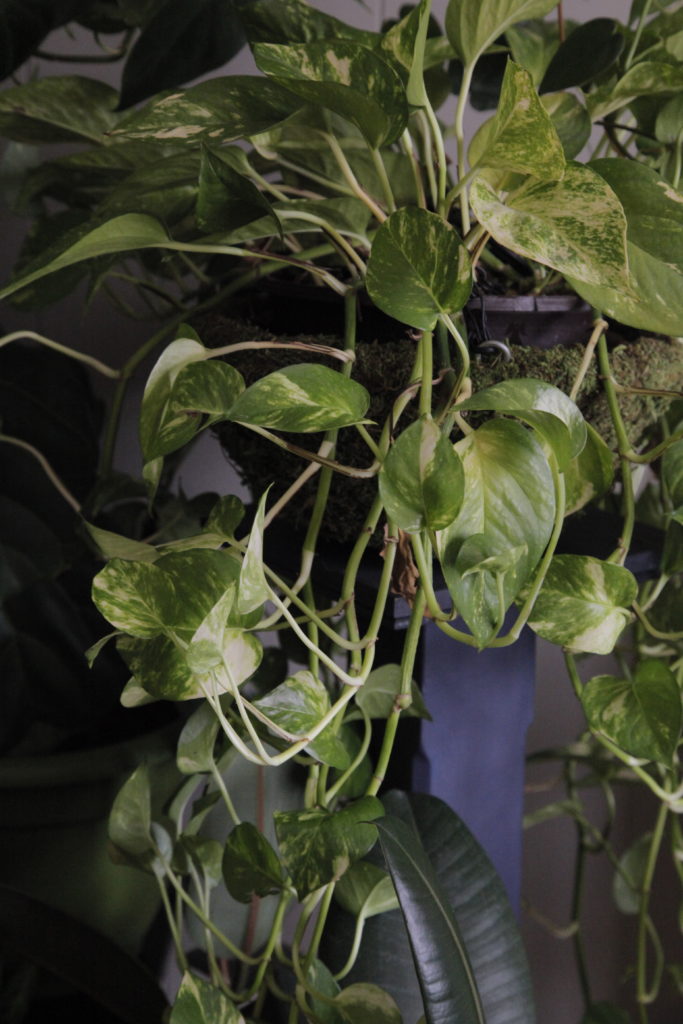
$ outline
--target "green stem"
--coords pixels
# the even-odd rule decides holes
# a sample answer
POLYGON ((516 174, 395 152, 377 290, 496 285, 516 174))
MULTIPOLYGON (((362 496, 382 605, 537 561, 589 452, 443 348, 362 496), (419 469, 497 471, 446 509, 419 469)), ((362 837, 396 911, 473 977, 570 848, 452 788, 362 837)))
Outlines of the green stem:
POLYGON ((379 149, 371 147, 370 149, 372 160, 380 182, 384 196, 385 202, 389 213, 395 212, 396 208, 396 204, 391 184, 381 152, 379 149))
POLYGON ((335 980, 338 982, 344 979, 353 968, 357 960, 364 931, 365 921, 366 919, 362 916, 358 916, 355 923, 354 934, 350 951, 347 959, 343 967, 334 976, 335 980))
POLYGON ((622 494, 623 526, 618 546, 609 557, 608 561, 623 565, 629 550, 635 524, 635 502, 631 468, 627 453, 631 449, 612 379, 606 340, 603 332, 598 338, 598 359, 611 418, 616 432, 622 477, 622 494))
MULTIPOLYGON (((464 116, 475 65, 472 63, 464 65, 455 118, 454 132, 457 146, 458 181, 463 181, 466 176, 466 158, 464 128, 464 116)), ((470 221, 468 191, 465 187, 460 194, 461 223, 463 236, 470 231, 470 221)))
POLYGON ((645 25, 651 6, 653 0, 645 0, 642 7, 632 41, 624 61, 623 72, 627 71, 631 65, 635 56, 645 25))
POLYGON ((643 1020, 647 1020, 647 1014, 644 1010, 645 1005, 653 1001, 658 987, 658 982, 648 989, 647 978, 647 939, 649 914, 648 912, 654 874, 663 839, 669 807, 663 803, 658 810, 643 877, 638 916, 636 978, 636 998, 643 1020))
POLYGON ((426 196, 422 177, 420 164, 416 154, 415 145, 407 127, 401 138, 401 146, 404 152, 410 161, 415 186, 417 205, 423 209, 427 208, 426 196))
POLYGON ((121 371, 108 366, 96 358, 72 349, 40 334, 29 330, 19 330, 11 333, 0 338, 0 348, 17 340, 31 340, 85 364, 99 373, 111 379, 120 379, 121 371))
POLYGON ((424 111, 431 130, 431 135, 436 152, 438 177, 437 184, 437 211, 444 217, 446 213, 447 173, 448 164, 444 144, 443 135, 431 103, 427 102, 424 111))
POLYGON ((600 338, 608 326, 607 322, 600 318, 595 321, 593 330, 585 348, 581 363, 575 377, 569 396, 571 400, 575 402, 580 391, 587 372, 593 358, 594 352, 600 338))
POLYGON ((240 825, 240 819, 226 786, 223 778, 214 760, 211 760, 211 772, 229 815, 234 825, 240 825))
POLYGON ((317 956, 333 897, 336 883, 332 882, 326 886, 319 910, 310 944, 305 957, 305 967, 308 969, 317 956))
POLYGON ((334 156, 346 181, 353 192, 369 209, 381 224, 386 218, 386 214, 363 188, 357 179, 337 139, 329 133, 324 133, 324 137, 334 156))
POLYGON ((184 972, 188 969, 188 964, 183 947, 179 929, 176 920, 174 910, 169 899, 168 893, 162 878, 155 874, 158 884, 162 902, 166 916, 169 929, 173 943, 178 964, 181 971, 184 972))
POLYGON ((440 620, 447 621, 451 616, 441 608, 433 588, 431 569, 420 534, 411 534, 411 545, 420 578, 420 586, 423 592, 426 605, 429 611, 430 617, 436 621, 440 620))
MULTIPOLYGON (((587 853, 584 831, 580 822, 576 819, 577 843, 576 856, 572 892, 571 919, 577 926, 572 935, 572 942, 577 970, 584 1003, 584 1011, 587 1012, 592 1002, 591 991, 583 936, 580 925, 581 917, 581 907, 584 888, 586 859, 587 853)), ((573 766, 570 762, 567 769, 568 788, 570 799, 577 800, 577 793, 573 777, 573 766)))
POLYGON ((651 624, 644 611, 635 600, 632 606, 636 615, 644 627, 650 635, 657 639, 668 642, 675 642, 683 640, 683 631, 673 632, 663 632, 657 629, 651 624))
POLYGON ((404 642, 401 663, 401 687, 390 714, 386 720, 383 741, 370 785, 365 795, 375 796, 383 784, 394 747, 400 715, 406 705, 406 699, 410 697, 414 669, 426 602, 422 588, 420 588, 415 598, 404 642))
POLYGON ((75 497, 61 480, 43 454, 32 445, 25 441, 0 433, 0 443, 6 443, 26 451, 37 461, 52 484, 62 497, 77 514, 81 514, 81 505, 75 497))
POLYGON ((421 337, 419 344, 421 367, 421 380, 419 400, 419 411, 421 416, 431 416, 433 364, 433 335, 431 331, 424 331, 421 337))
POLYGON ((365 711, 358 704, 358 707, 362 715, 364 724, 364 732, 363 739, 356 755, 349 766, 327 790, 323 795, 322 804, 327 807, 351 777, 363 760, 368 751, 372 736, 372 725, 371 720, 365 711))

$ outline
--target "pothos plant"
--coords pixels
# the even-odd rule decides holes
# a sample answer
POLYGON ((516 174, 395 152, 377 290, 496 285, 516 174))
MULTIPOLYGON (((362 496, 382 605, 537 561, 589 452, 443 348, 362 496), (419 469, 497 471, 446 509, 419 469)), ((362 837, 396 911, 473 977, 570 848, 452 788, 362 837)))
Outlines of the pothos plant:
MULTIPOLYGON (((442 34, 424 0, 378 34, 355 29, 296 0, 255 0, 240 13, 261 76, 227 76, 152 98, 142 109, 121 113, 115 90, 83 78, 42 79, 7 91, 0 98, 0 126, 15 141, 70 139, 87 144, 28 173, 20 196, 39 216, 16 277, 0 294, 31 304, 88 274, 93 290, 133 284, 170 322, 124 365, 105 437, 105 471, 113 448, 123 391, 135 368, 174 331, 148 377, 139 417, 148 499, 153 502, 166 462, 219 422, 238 424, 301 458, 301 474, 282 494, 265 487, 248 517, 235 495, 219 496, 199 533, 171 543, 123 536, 91 523, 88 529, 108 562, 93 582, 93 600, 115 629, 90 654, 112 639, 132 672, 122 703, 193 701, 177 747, 183 782, 164 819, 152 819, 149 778, 143 767, 127 782, 113 809, 110 836, 123 859, 157 875, 184 975, 171 1020, 208 1020, 401 1021, 391 994, 364 979, 350 983, 368 918, 401 906, 415 963, 426 1021, 531 1021, 529 983, 510 916, 499 922, 500 888, 460 824, 432 802, 381 791, 403 716, 421 708, 411 680, 424 617, 459 644, 480 649, 511 646, 526 626, 561 647, 588 729, 581 746, 563 753, 574 796, 582 763, 605 780, 638 781, 658 798, 654 828, 623 861, 574 805, 583 838, 600 836, 638 920, 632 1002, 644 1022, 668 963, 648 907, 655 868, 669 845, 680 877, 682 786, 678 757, 681 729, 679 594, 683 434, 675 413, 660 420, 657 442, 629 437, 620 406, 629 391, 664 401, 675 396, 643 385, 627 390, 611 372, 610 323, 671 337, 683 333, 681 38, 681 5, 635 2, 626 25, 601 18, 580 27, 565 23, 553 0, 449 0, 442 34), (596 310, 569 393, 533 377, 475 388, 462 310, 485 279, 507 292, 574 291, 596 310), (187 323, 190 313, 224 305, 255 282, 276 274, 310 280, 339 298, 339 340, 335 345, 253 338, 209 348, 187 323), (354 378, 358 304, 362 297, 410 330, 415 347, 385 421, 367 419, 372 395, 354 378), (372 482, 374 495, 333 601, 317 599, 311 575, 333 475, 372 482), (565 519, 611 489, 616 465, 621 516, 611 556, 555 554, 565 519), (637 468, 657 467, 658 496, 647 505, 666 533, 660 576, 640 584, 625 565, 636 521, 637 468), (312 478, 316 495, 293 575, 284 574, 267 551, 273 523, 312 478), (408 570, 411 616, 399 665, 376 663, 390 590, 408 570), (614 451, 584 418, 575 402, 596 358, 617 442, 614 451), (237 352, 284 347, 301 358, 246 385, 233 363, 237 352), (323 960, 335 901, 356 918, 354 937, 339 964, 323 960), (294 637, 305 659, 297 672, 265 673, 277 661, 262 639, 269 630, 294 637), (246 811, 239 800, 249 771, 280 785, 273 821, 265 821, 264 796, 246 811), (620 670, 581 681, 576 659, 583 653, 609 654, 628 635, 620 670), (366 622, 357 616, 355 588, 360 568, 373 561, 378 569, 374 606, 366 622), (496 93, 496 112, 467 140, 463 123, 468 97, 496 93), (456 81, 453 163, 446 154, 446 128, 435 112, 456 81), (226 894, 249 909, 236 936, 213 909, 226 894), (203 941, 205 973, 191 968, 182 942, 188 917, 203 941), (339 438, 351 431, 367 446, 364 467, 339 461, 339 438), (206 831, 219 803, 230 822, 220 837, 206 831), (603 129, 587 161, 576 161, 594 127, 603 129), (454 875, 440 861, 456 842, 460 858, 454 875), (381 560, 369 541, 380 525, 386 538, 381 560), (451 601, 442 607, 433 581, 441 573, 451 601), (464 864, 477 866, 471 889, 463 881, 464 864), (424 846, 442 868, 441 887, 424 846)), ((582 961, 587 1021, 623 1019, 615 1005, 595 1005, 582 961)))

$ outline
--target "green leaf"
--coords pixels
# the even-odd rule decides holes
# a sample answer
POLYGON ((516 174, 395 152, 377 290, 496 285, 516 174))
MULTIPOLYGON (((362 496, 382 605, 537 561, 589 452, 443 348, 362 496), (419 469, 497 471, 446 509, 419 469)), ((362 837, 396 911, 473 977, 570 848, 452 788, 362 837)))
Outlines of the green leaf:
POLYGON ((361 201, 351 197, 317 200, 308 199, 304 201, 289 200, 285 203, 273 203, 273 211, 280 227, 276 229, 272 217, 261 217, 230 233, 230 244, 236 244, 280 233, 280 228, 290 234, 308 233, 321 231, 320 220, 325 221, 327 225, 343 235, 350 237, 369 247, 366 230, 369 218, 368 208, 361 201))
POLYGON ((241 48, 244 39, 237 5, 231 0, 195 0, 190 6, 183 0, 165 0, 162 7, 145 23, 126 60, 121 87, 121 108, 131 106, 153 94, 177 87, 227 63, 241 48))
POLYGON ((118 792, 111 809, 109 820, 109 837, 116 847, 134 859, 145 857, 153 852, 153 843, 151 831, 151 794, 149 772, 147 766, 143 764, 134 771, 118 792))
MULTIPOLYGON (((302 670, 291 676, 264 697, 254 702, 255 706, 294 740, 303 739, 317 725, 330 709, 329 694, 323 683, 307 670, 302 670)), ((324 763, 343 770, 348 767, 349 757, 345 747, 331 724, 304 748, 309 754, 324 763)))
POLYGON ((406 207, 394 212, 379 228, 375 236, 367 268, 366 287, 373 302, 384 312, 402 322, 424 330, 432 330, 440 313, 450 314, 461 310, 470 295, 472 280, 471 264, 466 250, 455 230, 437 214, 414 207, 406 207))
POLYGON ((281 225, 269 201, 250 179, 233 168, 218 154, 204 148, 202 154, 197 202, 197 222, 200 229, 209 232, 232 232, 245 225, 265 217, 272 234, 281 234, 281 225))
POLYGON ((637 914, 640 910, 646 871, 652 843, 652 833, 646 833, 638 838, 619 858, 619 870, 615 871, 612 888, 613 898, 620 912, 624 914, 637 914))
POLYGON ((0 133, 5 137, 21 142, 36 143, 69 142, 85 140, 101 144, 105 141, 103 137, 116 123, 115 109, 118 101, 117 91, 103 82, 78 76, 47 77, 5 90, 0 94, 0 133))
POLYGON ((628 240, 649 255, 660 260, 673 270, 683 273, 683 194, 666 181, 662 180, 652 168, 638 162, 616 158, 607 158, 591 161, 590 167, 606 181, 620 200, 626 215, 628 240))
POLYGON ((586 684, 581 695, 583 707, 591 727, 606 735, 631 756, 671 765, 681 734, 682 711, 680 689, 674 675, 664 662, 649 658, 639 664, 630 680, 605 675, 595 677, 586 684))
POLYGON ((228 891, 232 897, 240 902, 249 903, 254 895, 262 897, 282 890, 284 885, 283 872, 278 856, 268 841, 254 825, 248 822, 242 822, 231 831, 226 841, 223 856, 223 877, 228 891))
POLYGON ((544 92, 563 90, 585 85, 595 79, 597 73, 601 76, 615 63, 624 48, 625 38, 619 23, 609 18, 594 18, 576 27, 561 44, 553 57, 543 78, 539 91, 544 92))
POLYGON ((572 555, 557 555, 552 560, 529 620, 530 627, 545 639, 574 651, 606 654, 611 652, 619 636, 630 619, 629 607, 637 596, 637 584, 632 574, 623 567, 588 556, 572 555))
POLYGON ((628 105, 636 98, 647 96, 663 96, 669 94, 678 94, 683 87, 683 67, 664 60, 644 60, 632 65, 616 83, 603 85, 587 95, 587 105, 593 121, 600 119, 628 105))
POLYGON ((389 816, 378 824, 382 849, 395 886, 408 933, 425 1005, 425 1015, 430 1024, 462 1021, 485 1022, 481 999, 462 935, 448 897, 442 888, 416 831, 402 819, 389 816))
POLYGON ((563 177, 566 163, 561 143, 551 119, 536 93, 529 72, 512 61, 507 61, 497 112, 494 118, 488 143, 478 162, 483 166, 498 167, 524 174, 531 174, 539 178, 554 180, 563 177))
POLYGON ((383 37, 381 45, 384 52, 391 57, 407 74, 406 96, 409 104, 414 107, 425 107, 428 101, 424 78, 425 49, 430 17, 431 3, 426 0, 421 0, 398 23, 390 27, 383 37))
POLYGON ((463 498, 464 480, 461 462, 448 438, 444 436, 431 417, 423 417, 401 433, 389 451, 379 474, 379 492, 389 517, 403 530, 410 533, 416 533, 425 528, 433 530, 443 529, 450 525, 458 514, 463 498))
POLYGON ((472 65, 490 45, 512 25, 525 20, 544 17, 556 4, 552 0, 450 0, 446 12, 445 27, 448 38, 459 54, 465 65, 472 65))
POLYGON ((662 107, 657 116, 655 124, 655 135, 659 141, 670 144, 675 144, 683 126, 683 94, 672 98, 662 107))
MULTIPOLYGON (((169 227, 180 223, 193 212, 197 197, 198 186, 197 182, 199 162, 197 153, 182 153, 155 160, 145 159, 143 166, 134 170, 121 182, 107 189, 103 200, 96 209, 97 216, 102 220, 130 213, 146 214, 155 218, 169 227)), ((140 143, 121 143, 110 148, 115 150, 121 146, 140 146, 140 143)))
POLYGON ((213 144, 244 138, 264 132, 288 118, 300 108, 301 102, 277 84, 256 76, 231 76, 210 79, 184 91, 180 91, 153 101, 141 110, 132 113, 120 121, 111 134, 132 139, 158 139, 194 145, 201 140, 209 141, 213 144))
POLYGON ((578 456, 572 459, 564 469, 566 496, 565 516, 582 508, 591 501, 607 492, 612 485, 615 470, 613 454, 597 432, 590 424, 586 424, 587 430, 586 445, 578 456))
POLYGON ((683 511, 683 441, 679 440, 670 445, 665 451, 661 463, 661 469, 662 481, 673 507, 672 517, 680 522, 683 511))
POLYGON ((531 181, 505 200, 479 175, 471 186, 471 201, 476 217, 498 242, 514 251, 581 281, 629 291, 626 250, 626 223, 621 204, 604 180, 587 166, 569 162, 562 180, 554 182, 531 181))
POLYGON ((408 106, 403 84, 395 71, 373 51, 342 39, 283 46, 276 44, 257 44, 252 48, 258 68, 280 85, 310 103, 333 111, 355 124, 372 149, 391 144, 399 138, 407 126, 408 106))
POLYGON ((147 562, 130 561, 115 557, 94 577, 92 592, 93 601, 103 616, 117 628, 136 637, 151 638, 160 635, 173 617, 174 607, 172 584, 167 575, 155 565, 147 562))
POLYGON ((297 995, 301 1000, 305 999, 314 1014, 317 1024, 347 1024, 340 1010, 335 1007, 333 1001, 340 992, 340 987, 332 974, 322 961, 315 959, 309 964, 306 974, 307 981, 314 993, 319 993, 319 996, 307 992, 303 985, 298 984, 296 990, 297 995))
POLYGON ((129 538, 125 536, 96 526, 84 520, 83 524, 102 556, 106 559, 118 558, 140 562, 144 561, 151 562, 155 561, 158 556, 158 552, 152 545, 129 538))
POLYGON ((387 872, 371 862, 361 860, 352 865, 335 886, 334 897, 341 906, 356 918, 365 920, 378 914, 382 914, 398 908, 398 902, 395 889, 390 876, 387 872))
POLYGON ((241 9, 241 18, 250 43, 302 43, 325 39, 351 39, 369 47, 379 38, 375 34, 362 30, 308 5, 302 0, 254 0, 241 9))
POLYGON ((549 116, 560 140, 566 160, 572 160, 581 152, 588 141, 591 133, 591 122, 586 108, 574 94, 566 92, 545 93, 541 98, 542 104, 549 116))
POLYGON ((221 989, 208 981, 186 972, 183 976, 169 1020, 169 1024, 244 1024, 244 1019, 238 1009, 221 989))
POLYGON ((301 363, 272 373, 256 381, 237 398, 230 411, 229 419, 237 422, 293 432, 312 433, 362 422, 369 406, 369 394, 360 384, 325 366, 301 363))
POLYGON ((270 597, 271 591, 266 579, 263 562, 263 541, 265 508, 268 491, 266 491, 260 500, 250 532, 248 545, 243 560, 239 579, 237 603, 240 613, 247 614, 261 608, 265 601, 270 597))
POLYGON ((554 386, 533 378, 520 378, 504 381, 476 392, 471 398, 457 406, 464 410, 488 410, 515 416, 535 428, 552 448, 561 468, 565 467, 569 460, 578 456, 585 446, 587 433, 585 421, 574 402, 563 392, 554 386))
POLYGON ((512 26, 506 30, 506 39, 510 47, 511 55, 515 62, 526 68, 530 73, 535 86, 537 88, 551 60, 559 45, 558 29, 556 23, 537 19, 526 21, 518 27, 512 26))
POLYGON ((377 837, 376 825, 368 824, 385 813, 379 799, 367 796, 334 812, 314 809, 288 812, 276 812, 274 816, 276 833, 283 861, 291 875, 298 894, 301 899, 330 882, 338 880, 353 863, 363 857, 373 846, 377 837))
POLYGON ((492 573, 479 573, 462 578, 457 559, 462 545, 473 535, 482 535, 488 540, 488 554, 499 554, 511 549, 521 548, 526 552, 505 575, 502 585, 503 610, 508 607, 529 577, 545 548, 552 532, 555 513, 555 502, 551 471, 539 442, 520 424, 510 420, 496 419, 485 423, 455 446, 462 458, 465 475, 465 495, 462 508, 455 522, 438 536, 438 551, 445 579, 456 608, 481 644, 487 643, 500 620, 501 606, 496 579, 492 573), (515 514, 510 516, 510 508, 515 508, 515 514))
POLYGON ((631 1018, 629 1014, 615 1006, 614 1004, 605 1002, 590 1004, 582 1020, 581 1024, 631 1024, 631 1018))
MULTIPOLYGON (((371 718, 385 719, 389 717, 401 688, 401 666, 397 664, 387 664, 375 669, 370 673, 363 686, 359 688, 354 698, 356 703, 371 718)), ((402 711, 402 716, 417 717, 431 720, 420 690, 414 681, 411 681, 411 704, 402 711)))
POLYGON ((214 749, 221 723, 208 702, 203 701, 199 706, 187 719, 181 731, 178 741, 176 761, 178 769, 182 774, 187 775, 211 771, 214 764, 214 749))
POLYGON ((342 1018, 348 1024, 403 1024, 403 1019, 394 1000, 387 992, 375 985, 368 983, 355 983, 345 988, 335 997, 334 1004, 341 1010, 342 1018))

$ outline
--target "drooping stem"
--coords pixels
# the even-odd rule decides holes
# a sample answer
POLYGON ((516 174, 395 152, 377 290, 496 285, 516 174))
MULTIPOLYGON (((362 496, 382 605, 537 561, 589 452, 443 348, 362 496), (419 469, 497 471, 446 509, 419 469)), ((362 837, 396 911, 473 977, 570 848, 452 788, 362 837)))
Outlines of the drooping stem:
POLYGON ((32 445, 25 441, 0 433, 0 443, 6 443, 26 451, 37 461, 52 484, 62 497, 78 515, 81 511, 81 506, 79 502, 59 477, 43 454, 32 445))
POLYGON ((623 565, 630 546, 635 524, 635 505, 631 466, 626 453, 630 451, 631 445, 625 427, 612 379, 605 335, 601 334, 598 341, 598 359, 611 418, 616 433, 622 478, 622 502, 623 522, 622 531, 617 548, 609 557, 608 561, 623 565))
POLYGON ((647 945, 649 914, 649 904, 655 870, 664 835, 669 808, 666 804, 662 804, 658 811, 649 847, 642 883, 638 915, 636 977, 636 997, 642 1021, 647 1021, 646 1005, 655 998, 661 977, 661 964, 657 966, 652 984, 648 989, 647 968, 647 945))

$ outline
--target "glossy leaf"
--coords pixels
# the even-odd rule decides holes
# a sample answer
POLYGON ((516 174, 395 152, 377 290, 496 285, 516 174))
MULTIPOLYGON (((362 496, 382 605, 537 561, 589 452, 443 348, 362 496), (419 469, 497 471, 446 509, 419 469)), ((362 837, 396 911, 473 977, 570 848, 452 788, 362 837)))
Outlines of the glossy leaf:
POLYGON ((384 312, 402 322, 424 330, 432 330, 440 313, 453 314, 463 307, 470 294, 472 279, 471 264, 466 250, 455 230, 438 215, 415 207, 405 207, 392 214, 379 228, 374 239, 367 270, 366 285, 373 302, 384 312))
POLYGON ((525 21, 522 25, 509 27, 506 32, 506 38, 514 61, 527 69, 531 75, 535 86, 537 88, 551 60, 559 45, 558 30, 554 22, 537 19, 525 21))
POLYGON ((326 39, 350 39, 369 46, 378 38, 374 34, 357 28, 324 12, 312 7, 303 0, 253 0, 242 8, 241 15, 245 30, 250 43, 303 43, 326 39))
POLYGON ((618 197, 625 211, 627 222, 627 237, 632 244, 683 274, 683 193, 674 188, 671 184, 661 179, 653 169, 636 161, 624 160, 620 158, 606 158, 590 162, 590 167, 606 181, 618 197))
POLYGON ((380 801, 374 797, 365 797, 334 812, 316 809, 274 813, 275 827, 282 858, 292 877, 298 896, 302 898, 324 885, 341 878, 350 865, 364 856, 376 842, 377 830, 375 825, 369 823, 385 814, 380 801))
POLYGON ((243 502, 236 495, 227 495, 219 498, 212 508, 206 523, 207 532, 216 533, 229 540, 233 539, 235 530, 245 516, 245 508, 243 502))
POLYGON ((390 876, 385 870, 368 861, 358 861, 349 868, 336 885, 334 894, 336 902, 355 917, 363 920, 398 908, 398 902, 394 886, 390 876))
POLYGON ((281 891, 284 884, 282 867, 276 853, 268 841, 254 825, 246 821, 236 825, 229 834, 225 844, 223 856, 223 876, 227 890, 234 899, 244 903, 249 903, 253 896, 263 896, 281 891))
POLYGON ((157 550, 151 545, 96 526, 88 522, 84 522, 85 527, 100 553, 105 559, 120 558, 127 560, 154 562, 158 556, 157 550))
MULTIPOLYGON (((136 168, 119 183, 108 188, 102 201, 97 208, 97 217, 102 220, 130 213, 146 214, 159 220, 168 227, 180 223, 193 212, 197 197, 198 186, 197 182, 199 163, 198 154, 185 152, 160 159, 157 150, 157 160, 145 159, 143 166, 136 168)), ((140 146, 140 143, 120 143, 124 146, 140 146)))
POLYGON ((219 719, 207 701, 203 701, 199 706, 185 721, 178 740, 176 761, 179 771, 185 775, 192 775, 203 772, 210 772, 214 763, 214 749, 220 726, 219 719))
POLYGON ((247 137, 266 131, 289 117, 301 107, 301 101, 275 83, 253 76, 236 76, 210 79, 184 91, 175 92, 152 102, 121 120, 112 135, 135 139, 158 139, 195 145, 200 140, 209 141, 213 144, 247 137))
POLYGON ((611 652, 617 640, 630 618, 629 608, 637 593, 637 584, 630 571, 620 566, 588 556, 572 555, 557 555, 552 560, 529 621, 531 628, 545 639, 574 651, 607 654, 611 652))
POLYGON ((308 199, 304 201, 289 200, 285 203, 273 203, 273 211, 276 220, 269 216, 250 221, 243 227, 230 232, 230 243, 234 244, 279 234, 281 230, 289 234, 309 233, 321 230, 320 221, 342 234, 369 246, 366 229, 369 218, 369 212, 365 204, 352 197, 316 200, 308 199))
POLYGON ((425 49, 430 16, 431 3, 426 0, 420 0, 398 23, 390 27, 382 39, 382 49, 388 55, 407 73, 406 96, 409 104, 414 107, 424 107, 428 101, 424 78, 425 62, 425 49))
POLYGON ((551 180, 563 177, 566 162, 561 143, 551 119, 536 93, 529 72, 512 61, 507 61, 497 112, 494 118, 487 147, 478 160, 482 166, 498 167, 551 180))
POLYGON ((117 628, 136 637, 149 638, 159 636, 173 619, 174 598, 171 580, 156 565, 145 562, 134 562, 116 558, 110 561, 93 580, 92 598, 102 615, 117 628))
POLYGON ((619 322, 646 332, 677 336, 683 335, 683 276, 679 270, 652 256, 636 245, 628 241, 629 286, 628 290, 591 284, 568 275, 568 280, 574 290, 588 303, 603 314, 612 317, 619 322))
POLYGON ((683 124, 683 93, 674 97, 665 104, 658 113, 655 124, 655 135, 658 140, 665 143, 675 144, 683 124))
POLYGON ((465 65, 473 64, 488 47, 511 26, 521 21, 543 17, 556 5, 552 0, 450 0, 446 11, 445 28, 449 39, 459 54, 465 65))
MULTIPOLYGON (((397 664, 387 664, 373 670, 355 696, 355 702, 371 718, 385 719, 389 716, 401 687, 401 667, 397 664)), ((412 680, 411 685, 411 704, 401 712, 403 716, 412 716, 431 719, 419 688, 412 680)))
POLYGON ((485 1016, 475 978, 466 947, 450 902, 442 888, 417 833, 401 818, 387 817, 378 824, 382 849, 394 883, 408 933, 425 1005, 425 1016, 430 1024, 454 1024, 459 1021, 485 1022, 485 1016))
POLYGON ((447 528, 456 517, 462 503, 464 484, 462 465, 448 438, 444 436, 431 417, 423 417, 401 433, 390 450, 382 466, 379 477, 379 492, 389 517, 404 531, 414 534, 425 528, 435 530, 447 528))
POLYGON ((640 909, 648 859, 652 843, 652 833, 646 833, 638 838, 619 858, 619 870, 614 875, 612 890, 614 901, 622 914, 637 914, 640 909))
POLYGON ((471 186, 471 200, 475 215, 497 241, 514 251, 580 280, 627 291, 629 287, 625 246, 626 223, 623 211, 617 198, 603 179, 588 167, 568 162, 563 179, 555 182, 530 182, 510 198, 504 199, 479 175, 471 186))
POLYGON ((529 431, 513 420, 489 420, 455 446, 462 458, 465 474, 465 496, 462 508, 455 522, 438 536, 438 550, 443 573, 456 608, 482 646, 489 640, 500 619, 501 605, 496 579, 493 573, 479 573, 463 578, 458 566, 458 554, 463 544, 473 535, 483 535, 487 540, 489 553, 496 554, 518 548, 527 551, 505 575, 502 585, 503 610, 509 606, 533 570, 549 540, 555 515, 555 504, 551 472, 540 444, 529 431))
MULTIPOLYGON (((307 670, 302 670, 291 676, 264 697, 254 702, 255 706, 294 740, 303 739, 320 721, 330 709, 329 694, 323 683, 307 670)), ((349 763, 349 756, 342 742, 332 727, 328 726, 305 747, 306 751, 317 759, 336 768, 345 769, 349 763)))
POLYGON ((169 1019, 169 1024, 244 1024, 244 1018, 237 1008, 220 988, 207 980, 186 972, 183 976, 169 1019))
POLYGON ((268 200, 250 179, 241 174, 221 158, 220 154, 205 149, 202 154, 197 202, 197 222, 200 229, 209 233, 225 231, 229 233, 249 223, 265 217, 273 234, 281 234, 281 228, 277 216, 268 200))
POLYGON ((595 429, 587 423, 587 437, 585 446, 579 455, 570 461, 564 470, 566 497, 565 516, 582 508, 591 501, 607 492, 611 486, 614 478, 614 458, 612 453, 595 429))
POLYGON ((369 405, 369 394, 360 384, 323 365, 301 363, 272 373, 256 381, 237 398, 230 411, 229 419, 249 425, 254 425, 294 432, 311 433, 349 425, 362 421, 369 405))
POLYGON ((334 1005, 341 1011, 342 1019, 349 1024, 403 1024, 402 1017, 393 999, 388 993, 377 986, 369 983, 356 983, 343 989, 335 998, 334 1005))
POLYGON ((549 92, 568 89, 591 82, 596 76, 597 70, 601 76, 616 62, 624 47, 625 38, 617 22, 609 18, 594 18, 576 27, 560 46, 550 63, 540 86, 540 92, 549 92))
POLYGON ((398 139, 407 126, 408 106, 403 84, 394 70, 372 51, 353 42, 337 39, 295 45, 256 44, 253 49, 257 65, 268 76, 309 103, 331 110, 355 124, 370 146, 374 148, 390 144, 398 139))
POLYGON ((478 391, 469 399, 459 405, 459 409, 488 410, 515 416, 535 428, 553 449, 561 468, 582 452, 586 442, 586 424, 575 403, 556 387, 536 379, 517 378, 513 380, 504 381, 478 391))
POLYGON ((110 86, 97 80, 76 76, 66 76, 48 77, 4 90, 0 95, 0 131, 3 136, 20 142, 35 143, 69 142, 85 140, 101 144, 104 140, 104 133, 112 129, 117 120, 115 112, 119 94, 110 86))
POLYGON ((665 451, 662 457, 661 466, 662 479, 673 508, 672 516, 680 522, 683 515, 683 441, 679 440, 670 445, 665 451))
POLYGON ((651 658, 638 664, 631 680, 606 675, 594 677, 584 687, 581 698, 585 713, 592 728, 606 735, 631 756, 671 765, 681 734, 682 713, 680 689, 674 675, 664 663, 651 658))

